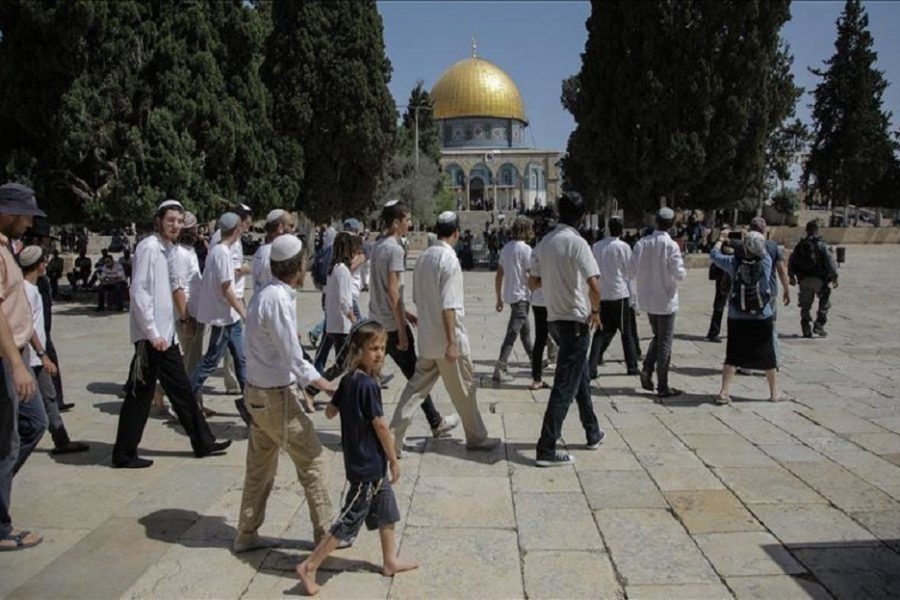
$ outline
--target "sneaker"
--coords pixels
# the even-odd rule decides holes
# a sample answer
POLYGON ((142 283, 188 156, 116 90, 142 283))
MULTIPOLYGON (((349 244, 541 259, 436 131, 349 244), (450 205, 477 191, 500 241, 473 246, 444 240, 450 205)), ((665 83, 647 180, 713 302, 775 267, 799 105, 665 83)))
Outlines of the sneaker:
POLYGON ((599 448, 603 442, 605 438, 605 432, 601 429, 598 436, 596 439, 592 440, 589 438, 587 441, 586 448, 590 450, 595 450, 599 448))
POLYGON ((814 324, 813 329, 813 333, 820 336, 821 337, 827 337, 827 333, 823 325, 816 323, 818 324, 814 324))
POLYGON ((492 381, 500 383, 507 383, 513 381, 515 378, 508 373, 500 370, 495 370, 492 376, 492 381))
POLYGON ((501 441, 499 438, 490 438, 490 437, 476 444, 467 444, 466 449, 470 451, 490 451, 496 448, 500 445, 501 441))
POLYGON ((644 390, 650 391, 654 391, 654 388, 652 380, 652 375, 643 370, 639 373, 641 385, 644 390))
POLYGON ((436 427, 432 429, 433 436, 436 438, 444 437, 448 436, 449 432, 458 426, 460 422, 458 415, 449 415, 451 416, 443 417, 441 423, 436 427))
POLYGON ((549 458, 538 458, 535 462, 536 466, 541 467, 553 467, 573 464, 575 461, 575 457, 564 453, 556 453, 555 455, 549 458))

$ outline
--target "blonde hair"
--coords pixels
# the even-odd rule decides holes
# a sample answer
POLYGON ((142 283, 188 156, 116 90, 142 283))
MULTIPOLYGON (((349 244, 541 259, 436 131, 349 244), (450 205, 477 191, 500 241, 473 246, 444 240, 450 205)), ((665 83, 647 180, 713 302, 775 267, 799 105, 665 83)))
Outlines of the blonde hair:
MULTIPOLYGON (((367 344, 374 339, 387 337, 387 332, 378 322, 371 320, 367 320, 356 325, 350 333, 349 346, 346 361, 346 368, 348 372, 352 372, 360 368, 363 352, 367 344)), ((380 368, 378 372, 368 374, 376 377, 380 376, 380 368)))

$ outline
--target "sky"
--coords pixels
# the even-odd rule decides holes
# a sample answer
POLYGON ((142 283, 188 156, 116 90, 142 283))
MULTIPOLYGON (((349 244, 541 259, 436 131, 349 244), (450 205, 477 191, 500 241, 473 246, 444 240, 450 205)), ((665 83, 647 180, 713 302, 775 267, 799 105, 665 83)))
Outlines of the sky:
MULTIPOLYGON (((429 90, 444 71, 457 61, 471 56, 471 38, 475 35, 479 56, 495 63, 511 76, 522 94, 529 122, 529 141, 536 147, 564 152, 568 136, 576 124, 560 103, 561 80, 578 72, 587 36, 584 24, 590 13, 589 1, 507 1, 501 2, 384 0, 377 3, 383 19, 386 49, 393 66, 390 88, 398 105, 404 105, 417 81, 422 79, 429 90)), ((807 94, 798 103, 796 115, 809 124, 811 93, 819 79, 808 72, 808 67, 818 67, 833 54, 837 20, 844 2, 794 1, 791 6, 792 18, 781 31, 793 53, 795 82, 806 89, 807 94)), ((884 72, 889 85, 884 97, 884 109, 893 113, 894 130, 900 125, 900 1, 865 1, 878 58, 877 67, 884 72)))

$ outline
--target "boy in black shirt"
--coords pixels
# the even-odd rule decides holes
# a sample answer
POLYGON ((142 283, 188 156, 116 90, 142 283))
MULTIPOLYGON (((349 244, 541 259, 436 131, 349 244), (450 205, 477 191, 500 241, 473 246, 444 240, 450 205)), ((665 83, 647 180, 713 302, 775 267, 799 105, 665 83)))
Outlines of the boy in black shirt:
POLYGON ((377 379, 384 361, 386 332, 377 322, 371 321, 359 324, 350 334, 348 374, 343 378, 325 414, 330 419, 340 413, 345 470, 349 486, 341 512, 331 530, 306 560, 295 568, 309 595, 318 594, 319 587, 316 583, 316 572, 323 560, 342 543, 354 539, 364 523, 369 530, 379 529, 383 554, 383 575, 390 577, 397 573, 418 568, 418 563, 400 561, 396 555, 394 525, 401 517, 391 485, 399 479, 400 470, 393 442, 382 407, 380 386, 377 379), (390 467, 390 481, 386 476, 387 467, 390 467))

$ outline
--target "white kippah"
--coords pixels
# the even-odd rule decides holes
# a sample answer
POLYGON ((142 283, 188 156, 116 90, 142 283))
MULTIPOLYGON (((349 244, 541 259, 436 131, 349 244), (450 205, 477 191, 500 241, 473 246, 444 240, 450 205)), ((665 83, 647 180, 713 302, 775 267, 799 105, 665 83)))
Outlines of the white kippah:
POLYGON ((243 203, 240 203, 240 206, 242 210, 248 212, 252 212, 250 207, 247 205, 243 203))
POLYGON ((184 217, 184 221, 183 228, 188 229, 194 228, 198 226, 198 221, 196 217, 193 213, 189 212, 185 212, 184 217))
POLYGON ((300 239, 293 235, 281 235, 272 242, 271 249, 270 260, 278 262, 292 258, 302 251, 302 243, 300 239))
POLYGON ((30 267, 38 262, 44 255, 43 249, 39 246, 32 245, 24 248, 18 255, 19 264, 24 268, 30 267))
POLYGON ((270 224, 276 222, 284 216, 285 212, 283 209, 274 209, 268 213, 266 217, 266 224, 270 224))
POLYGON ((395 205, 400 201, 396 199, 392 199, 394 200, 390 200, 384 204, 384 206, 385 208, 390 207, 395 205))
POLYGON ((172 207, 172 208, 176 208, 183 211, 183 205, 178 201, 173 199, 169 199, 162 202, 157 208, 157 212, 163 211, 164 209, 172 207))
POLYGON ((456 214, 452 211, 444 211, 438 215, 437 220, 438 223, 453 223, 457 218, 456 214))
POLYGON ((673 210, 668 207, 663 207, 658 211, 657 215, 660 219, 668 221, 674 219, 675 215, 673 210))
POLYGON ((225 212, 220 218, 218 222, 218 228, 224 232, 228 232, 234 230, 240 222, 240 217, 236 213, 230 212, 225 212))

